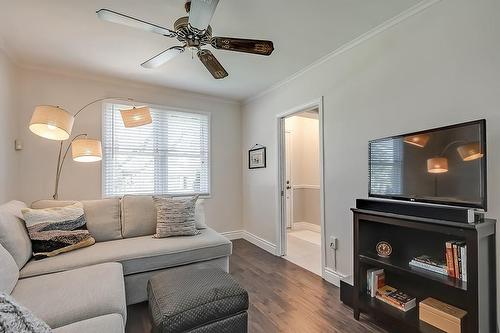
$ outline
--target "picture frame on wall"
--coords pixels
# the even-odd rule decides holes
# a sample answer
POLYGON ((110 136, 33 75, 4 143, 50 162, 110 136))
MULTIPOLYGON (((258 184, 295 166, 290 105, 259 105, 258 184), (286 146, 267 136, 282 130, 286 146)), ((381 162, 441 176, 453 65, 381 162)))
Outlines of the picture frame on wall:
POLYGON ((249 169, 253 169, 266 168, 266 147, 259 147, 257 148, 253 148, 249 150, 249 169))

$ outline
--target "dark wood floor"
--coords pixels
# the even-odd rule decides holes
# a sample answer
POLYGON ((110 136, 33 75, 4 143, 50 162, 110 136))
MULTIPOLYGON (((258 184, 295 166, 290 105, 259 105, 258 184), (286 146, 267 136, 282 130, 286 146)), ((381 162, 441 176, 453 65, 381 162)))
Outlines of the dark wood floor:
MULTIPOLYGON (((291 332, 328 332, 337 333, 386 332, 370 322, 363 316, 359 322, 353 319, 352 311, 339 301, 339 289, 323 280, 318 276, 284 259, 274 256, 244 240, 235 240, 233 244, 233 254, 230 260, 230 269, 231 273, 249 293, 250 300, 249 317, 249 332, 254 333, 291 332)), ((147 313, 147 303, 141 303, 128 308, 127 333, 138 333, 149 332, 151 327, 147 313)))

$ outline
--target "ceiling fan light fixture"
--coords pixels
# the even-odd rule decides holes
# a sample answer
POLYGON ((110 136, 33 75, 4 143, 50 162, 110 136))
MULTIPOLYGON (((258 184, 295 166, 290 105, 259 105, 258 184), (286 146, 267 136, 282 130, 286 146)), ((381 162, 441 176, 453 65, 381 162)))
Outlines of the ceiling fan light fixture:
POLYGON ((184 6, 188 15, 180 18, 175 21, 173 30, 124 14, 119 13, 108 9, 101 9, 96 12, 97 16, 102 20, 156 33, 168 37, 177 39, 183 45, 172 47, 160 53, 140 65, 145 68, 156 68, 171 60, 176 56, 183 52, 186 48, 198 53, 199 58, 215 79, 222 79, 228 76, 227 72, 212 53, 203 47, 210 46, 216 49, 260 55, 269 56, 274 50, 273 42, 268 40, 263 40, 223 37, 213 37, 210 23, 216 10, 219 0, 186 0, 184 6))

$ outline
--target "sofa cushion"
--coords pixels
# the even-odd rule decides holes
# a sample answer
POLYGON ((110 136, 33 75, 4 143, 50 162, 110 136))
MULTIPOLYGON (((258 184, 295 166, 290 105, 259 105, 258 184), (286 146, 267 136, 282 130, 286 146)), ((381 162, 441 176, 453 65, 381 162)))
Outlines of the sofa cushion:
POLYGON ((156 210, 153 201, 152 196, 144 195, 124 195, 121 201, 122 217, 122 234, 124 238, 136 237, 140 236, 153 235, 156 229, 156 210))
MULTIPOLYGON (((108 198, 110 199, 94 200, 87 200, 81 201, 84 207, 85 216, 87 221, 87 228, 97 242, 120 239, 122 239, 120 217, 120 202, 119 198, 108 198)), ((40 200, 39 200, 31 204, 32 208, 38 209, 56 207, 62 207, 76 203, 77 201, 40 200)))
POLYGON ((204 199, 198 199, 196 203, 195 212, 195 218, 196 228, 199 229, 206 229, 207 227, 205 217, 205 204, 204 199))
POLYGON ((52 329, 95 317, 116 313, 121 315, 124 324, 126 320, 126 305, 122 266, 118 263, 108 263, 97 265, 89 266, 73 270, 19 280, 11 295, 20 303, 32 311, 34 315, 46 322, 52 329))
POLYGON ((62 271, 99 263, 115 261, 122 263, 125 275, 155 270, 203 261, 231 255, 232 244, 228 239, 208 227, 195 236, 185 237, 173 237, 161 239, 156 239, 151 236, 136 237, 98 243, 88 248, 84 248, 40 261, 31 261, 19 272, 22 278, 62 271))
POLYGON ((5 293, 10 294, 16 284, 19 277, 19 269, 16 263, 11 255, 4 247, 0 245, 0 293, 5 293))
POLYGON ((96 317, 81 321, 57 328, 52 331, 55 333, 80 333, 84 332, 101 333, 124 333, 124 328, 123 319, 120 314, 109 314, 102 316, 96 317))
MULTIPOLYGON (((124 238, 151 235, 155 233, 157 221, 156 210, 152 196, 148 195, 124 195, 121 201, 122 219, 122 234, 124 238)), ((204 199, 198 199, 196 203, 195 212, 196 229, 203 229, 207 228, 205 217, 204 199)))
POLYGON ((27 207, 25 203, 18 201, 11 201, 0 206, 0 243, 13 257, 19 269, 23 267, 32 255, 32 250, 31 241, 28 235, 24 221, 22 219, 22 214, 21 210, 27 207))

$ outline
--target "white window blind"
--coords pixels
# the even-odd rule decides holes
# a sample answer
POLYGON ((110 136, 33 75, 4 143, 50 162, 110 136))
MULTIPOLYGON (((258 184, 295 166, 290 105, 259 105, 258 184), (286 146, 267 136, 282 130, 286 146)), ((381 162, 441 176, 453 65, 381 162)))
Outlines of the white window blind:
POLYGON ((372 142, 370 146, 370 170, 369 174, 370 180, 370 190, 371 194, 388 195, 398 195, 402 193, 403 143, 403 141, 399 139, 387 139, 383 140, 372 142))
POLYGON ((133 128, 125 128, 119 110, 130 107, 129 105, 105 104, 103 122, 103 196, 107 197, 120 196, 127 194, 163 194, 174 195, 209 194, 210 187, 209 180, 209 115, 205 114, 182 112, 151 108, 152 124, 133 128))

